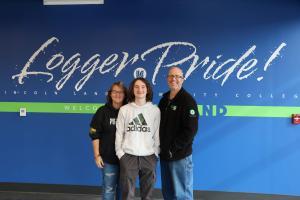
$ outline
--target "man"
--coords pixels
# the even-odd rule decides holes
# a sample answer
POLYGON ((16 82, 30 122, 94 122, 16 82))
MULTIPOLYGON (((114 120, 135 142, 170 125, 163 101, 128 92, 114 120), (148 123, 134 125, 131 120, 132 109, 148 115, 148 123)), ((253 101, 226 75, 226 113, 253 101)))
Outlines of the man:
POLYGON ((160 135, 160 143, 161 151, 160 155, 161 163, 161 170, 162 192, 165 200, 193 200, 193 173, 192 150, 192 144, 198 128, 198 120, 199 116, 196 102, 190 94, 182 88, 182 86, 184 79, 182 70, 178 67, 171 67, 167 76, 167 80, 170 91, 164 94, 159 103, 159 107, 161 112, 160 135))

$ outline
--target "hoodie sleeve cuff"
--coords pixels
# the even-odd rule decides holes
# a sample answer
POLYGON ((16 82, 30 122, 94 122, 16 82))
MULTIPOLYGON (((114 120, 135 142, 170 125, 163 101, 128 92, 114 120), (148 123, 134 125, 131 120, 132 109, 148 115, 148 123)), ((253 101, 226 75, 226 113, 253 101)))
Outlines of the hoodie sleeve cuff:
POLYGON ((158 147, 157 151, 156 149, 154 153, 157 158, 159 157, 160 149, 158 147))
POLYGON ((120 161, 121 157, 126 153, 122 151, 118 151, 116 154, 120 161))

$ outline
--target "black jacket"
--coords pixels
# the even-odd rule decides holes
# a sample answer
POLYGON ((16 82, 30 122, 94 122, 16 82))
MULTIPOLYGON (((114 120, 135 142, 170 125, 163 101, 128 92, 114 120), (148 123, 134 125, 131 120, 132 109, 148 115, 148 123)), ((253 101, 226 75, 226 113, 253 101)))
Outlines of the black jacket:
POLYGON ((192 145, 194 137, 197 132, 198 126, 198 121, 199 115, 197 105, 195 101, 191 95, 182 88, 172 100, 169 100, 169 96, 170 92, 165 93, 159 103, 159 107, 161 112, 160 133, 160 146, 161 150, 160 157, 163 160, 171 161, 172 160, 179 160, 188 156, 192 154, 192 145))
POLYGON ((90 128, 89 135, 90 136, 92 140, 99 139, 100 141, 100 146, 99 144, 100 150, 100 154, 104 162, 111 164, 118 164, 119 160, 116 155, 115 148, 115 139, 116 127, 115 125, 119 110, 118 110, 114 108, 110 105, 109 104, 105 104, 105 105, 99 108, 94 115, 90 124, 90 128))

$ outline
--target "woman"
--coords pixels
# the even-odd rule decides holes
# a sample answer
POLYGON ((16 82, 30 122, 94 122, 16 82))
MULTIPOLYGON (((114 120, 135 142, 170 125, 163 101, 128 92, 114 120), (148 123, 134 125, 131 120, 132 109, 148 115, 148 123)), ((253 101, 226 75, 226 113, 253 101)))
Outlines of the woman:
POLYGON ((140 190, 141 199, 147 200, 152 198, 151 197, 156 178, 156 171, 155 173, 157 159, 159 154, 159 135, 160 113, 158 107, 152 104, 152 90, 150 85, 146 79, 142 78, 136 78, 131 83, 129 89, 129 99, 130 103, 121 107, 118 115, 116 127, 117 129, 115 146, 117 155, 120 160, 120 179, 122 190, 122 199, 134 199, 136 178, 139 174, 140 190))
POLYGON ((96 163, 97 167, 101 168, 103 172, 103 200, 111 200, 118 199, 118 194, 120 194, 119 183, 119 161, 116 155, 115 150, 115 145, 116 119, 118 115, 119 108, 126 103, 127 99, 127 90, 122 82, 114 82, 107 94, 107 103, 103 106, 99 108, 93 117, 90 126, 90 130, 89 134, 92 140, 95 163, 96 163))

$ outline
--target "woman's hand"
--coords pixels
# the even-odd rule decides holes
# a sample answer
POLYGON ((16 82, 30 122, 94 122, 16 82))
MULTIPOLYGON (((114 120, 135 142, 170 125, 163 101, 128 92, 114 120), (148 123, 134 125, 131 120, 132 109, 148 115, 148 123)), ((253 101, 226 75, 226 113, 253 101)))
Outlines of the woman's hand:
POLYGON ((95 162, 98 168, 103 168, 104 167, 104 163, 101 156, 100 155, 96 155, 98 156, 95 156, 95 162))

